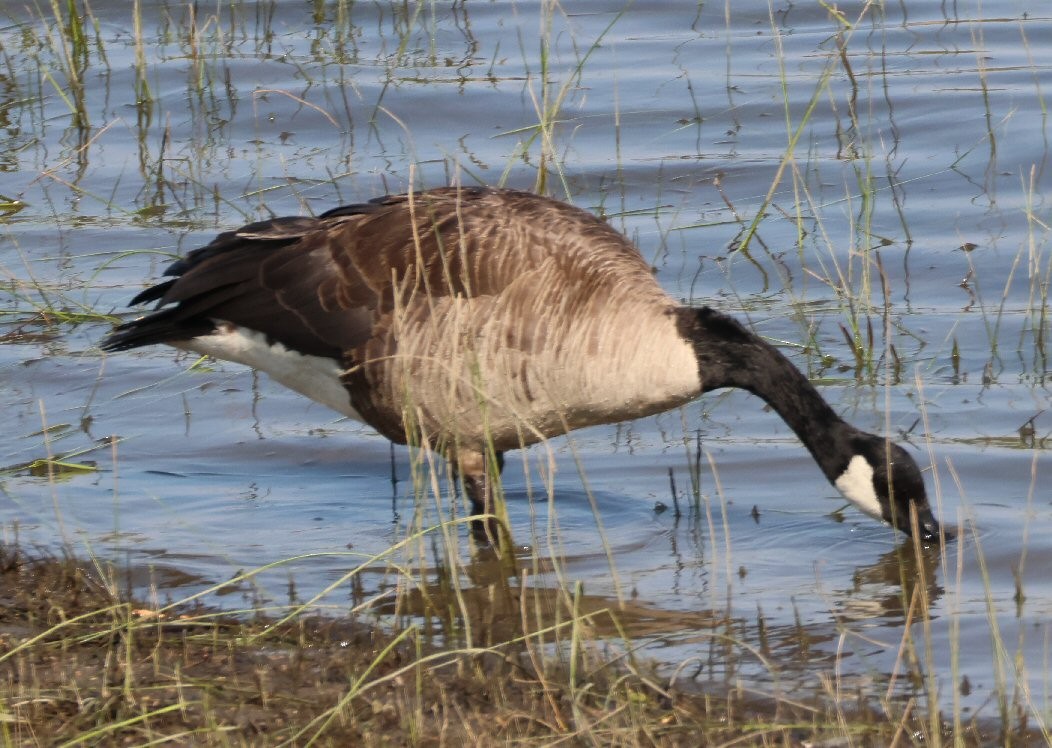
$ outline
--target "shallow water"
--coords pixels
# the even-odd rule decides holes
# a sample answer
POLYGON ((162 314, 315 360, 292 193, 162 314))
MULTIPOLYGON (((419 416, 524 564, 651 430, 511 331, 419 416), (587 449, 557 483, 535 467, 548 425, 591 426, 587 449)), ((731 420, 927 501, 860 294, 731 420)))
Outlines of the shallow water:
MULTIPOLYGON (((1025 3, 919 2, 867 12, 846 29, 817 4, 746 2, 678 10, 665 3, 540 5, 526 2, 409 7, 410 17, 384 3, 323 6, 240 3, 190 18, 183 4, 143 3, 140 55, 152 102, 137 96, 136 37, 126 4, 96 0, 85 53, 62 57, 54 22, 9 9, 0 29, 0 241, 3 413, 0 515, 8 537, 154 570, 143 588, 175 600, 267 563, 298 558, 239 586, 231 605, 287 602, 290 577, 302 599, 439 516, 431 503, 415 509, 410 453, 251 373, 161 349, 104 357, 95 346, 109 326, 92 314, 116 312, 175 255, 258 216, 311 212, 388 192, 458 180, 544 189, 604 215, 636 241, 671 294, 736 312, 788 351, 851 422, 908 439, 945 521, 964 530, 948 548, 897 551, 894 533, 844 507, 785 425, 746 394, 712 395, 680 411, 616 427, 589 429, 507 460, 505 482, 516 540, 559 562, 563 582, 580 580, 594 605, 620 605, 643 654, 700 679, 737 679, 767 689, 819 688, 832 673, 843 688, 913 693, 900 646, 908 629, 943 708, 997 718, 997 693, 1019 700, 1033 720, 1049 718, 1052 515, 1049 490, 1048 290, 1051 278, 1047 101, 1052 20, 1025 3), (96 468, 50 475, 24 466, 51 453, 96 468), (766 657, 719 651, 716 633, 730 634, 766 657), (859 368, 844 338, 855 322, 870 359, 859 368), (547 136, 537 137, 538 113, 558 102, 547 136), (699 432, 702 457, 697 509, 691 483, 699 432), (670 469, 684 512, 673 517, 670 469), (740 252, 755 214, 765 218, 740 252), (73 328, 58 313, 87 315, 73 328)), ((324 601, 335 610, 351 603, 338 592, 324 601)), ((390 583, 378 563, 375 590, 390 583)))

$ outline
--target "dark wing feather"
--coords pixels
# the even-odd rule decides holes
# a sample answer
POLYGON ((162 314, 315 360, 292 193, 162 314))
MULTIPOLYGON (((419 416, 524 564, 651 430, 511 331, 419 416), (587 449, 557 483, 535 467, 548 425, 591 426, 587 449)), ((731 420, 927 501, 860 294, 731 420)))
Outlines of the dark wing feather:
POLYGON ((141 292, 132 303, 158 302, 158 312, 120 326, 103 343, 104 349, 115 350, 162 342, 177 342, 210 332, 219 321, 245 326, 302 353, 360 360, 367 342, 386 330, 395 309, 413 306, 420 315, 434 299, 449 296, 473 297, 499 294, 534 269, 554 260, 566 266, 565 281, 595 294, 607 278, 651 280, 649 268, 635 249, 603 221, 581 210, 528 193, 490 188, 448 188, 379 198, 368 203, 337 207, 316 218, 276 218, 220 234, 210 243, 172 264, 165 273, 176 277, 141 292))
POLYGON ((328 222, 307 218, 284 218, 251 224, 234 232, 225 232, 210 243, 172 264, 165 273, 177 277, 142 291, 131 303, 158 302, 158 312, 121 325, 101 343, 105 350, 120 350, 158 343, 174 343, 210 333, 220 321, 261 331, 269 338, 302 353, 340 358, 345 345, 366 339, 369 333, 369 317, 360 303, 323 309, 319 290, 334 274, 328 222), (281 279, 267 268, 282 268, 281 279))

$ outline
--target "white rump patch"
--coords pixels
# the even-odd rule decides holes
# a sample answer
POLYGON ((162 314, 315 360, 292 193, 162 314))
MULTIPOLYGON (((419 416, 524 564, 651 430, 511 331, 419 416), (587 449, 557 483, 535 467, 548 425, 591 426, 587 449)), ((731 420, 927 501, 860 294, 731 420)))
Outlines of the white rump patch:
POLYGON ((845 470, 836 480, 834 484, 837 489, 863 512, 883 522, 883 507, 877 495, 874 484, 874 470, 871 464, 863 457, 859 455, 854 455, 845 470))
POLYGON ((331 358, 302 354, 292 350, 279 343, 269 342, 264 334, 249 329, 219 322, 216 333, 173 344, 177 348, 245 365, 265 373, 281 384, 346 416, 362 421, 361 417, 353 407, 349 395, 340 378, 343 371, 338 362, 331 358))

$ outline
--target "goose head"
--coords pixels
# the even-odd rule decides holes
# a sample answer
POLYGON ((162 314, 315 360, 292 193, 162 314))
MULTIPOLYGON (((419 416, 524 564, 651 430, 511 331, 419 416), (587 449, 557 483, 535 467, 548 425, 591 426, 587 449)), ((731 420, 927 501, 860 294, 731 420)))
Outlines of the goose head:
POLYGON ((826 477, 847 499, 865 513, 913 536, 911 512, 917 512, 917 540, 928 541, 938 538, 940 527, 931 510, 920 469, 906 450, 884 437, 863 431, 846 422, 828 403, 809 380, 778 350, 733 318, 710 307, 681 312, 680 333, 693 344, 704 392, 730 386, 740 388, 760 397, 789 425, 812 455, 826 477))
POLYGON ((831 477, 831 481, 841 494, 865 513, 894 527, 909 535, 914 536, 911 513, 915 511, 917 519, 916 539, 926 541, 938 539, 940 527, 929 505, 922 475, 917 463, 903 447, 880 436, 859 431, 845 439, 849 457, 838 475, 831 477))

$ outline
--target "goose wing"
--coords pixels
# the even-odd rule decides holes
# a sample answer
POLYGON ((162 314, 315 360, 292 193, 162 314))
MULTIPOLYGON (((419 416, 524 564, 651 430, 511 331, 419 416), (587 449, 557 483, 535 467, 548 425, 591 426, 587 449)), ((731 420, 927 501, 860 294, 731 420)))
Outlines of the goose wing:
POLYGON ((531 273, 541 273, 550 283, 555 263, 566 286, 580 285, 581 296, 593 296, 605 280, 622 283, 633 276, 655 287, 649 268, 634 248, 603 221, 580 209, 529 193, 493 188, 449 188, 385 197, 366 203, 338 207, 316 218, 290 217, 265 220, 223 234, 169 266, 164 274, 175 277, 142 291, 131 303, 157 302, 157 312, 119 327, 102 344, 109 351, 184 340, 210 333, 221 322, 246 327, 301 353, 341 359, 374 337, 377 325, 386 329, 396 309, 415 309, 419 315, 448 297, 472 298, 498 295, 513 287, 528 287, 531 273))

